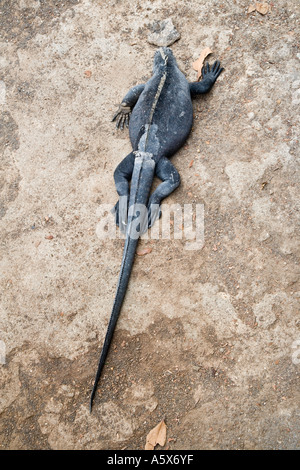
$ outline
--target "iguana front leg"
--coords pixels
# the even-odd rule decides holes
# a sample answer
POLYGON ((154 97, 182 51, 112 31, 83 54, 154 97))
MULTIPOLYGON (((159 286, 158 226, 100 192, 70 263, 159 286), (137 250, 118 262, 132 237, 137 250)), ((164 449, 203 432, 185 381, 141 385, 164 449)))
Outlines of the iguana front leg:
POLYGON ((216 60, 210 69, 209 63, 205 64, 202 68, 202 80, 198 82, 194 82, 190 83, 190 91, 192 97, 198 94, 208 93, 221 73, 224 69, 220 67, 220 62, 216 60))
POLYGON ((123 99, 117 111, 111 120, 113 121, 117 120, 116 127, 122 129, 124 128, 124 124, 127 128, 129 125, 130 114, 140 95, 144 89, 145 85, 141 84, 130 89, 129 91, 123 99))

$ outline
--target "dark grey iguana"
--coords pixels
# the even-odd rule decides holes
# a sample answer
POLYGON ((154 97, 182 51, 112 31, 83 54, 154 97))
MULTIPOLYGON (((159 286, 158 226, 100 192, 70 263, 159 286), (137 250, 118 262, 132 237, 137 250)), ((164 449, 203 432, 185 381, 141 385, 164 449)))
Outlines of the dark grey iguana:
POLYGON ((156 51, 154 58, 153 75, 147 83, 135 86, 126 95, 113 119, 117 121, 117 127, 121 128, 128 127, 133 150, 117 167, 114 173, 114 177, 119 200, 115 207, 116 213, 116 222, 126 235, 122 263, 113 307, 104 343, 90 400, 91 410, 98 383, 106 358, 128 285, 139 237, 160 215, 160 207, 161 201, 173 192, 180 185, 180 175, 169 159, 185 142, 191 130, 193 118, 192 97, 209 91, 222 71, 219 61, 215 61, 212 67, 205 65, 202 70, 202 81, 189 83, 179 68, 170 48, 161 48, 156 51), (162 182, 149 197, 151 188, 155 174, 162 182))

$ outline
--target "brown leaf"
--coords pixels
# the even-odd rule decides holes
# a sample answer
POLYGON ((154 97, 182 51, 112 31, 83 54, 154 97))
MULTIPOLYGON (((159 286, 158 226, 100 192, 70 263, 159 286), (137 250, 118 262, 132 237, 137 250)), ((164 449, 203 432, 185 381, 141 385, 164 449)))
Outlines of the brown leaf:
POLYGON ((212 53, 211 49, 207 47, 204 49, 203 49, 199 57, 192 65, 195 71, 196 69, 197 73, 197 80, 199 80, 201 76, 201 73, 204 61, 207 56, 212 53))
POLYGON ((45 236, 45 239, 52 240, 54 238, 53 235, 52 235, 45 236))
POLYGON ((253 13, 251 12, 258 11, 260 14, 264 15, 268 13, 271 9, 270 5, 268 3, 256 2, 255 5, 251 4, 248 9, 248 13, 253 13))
POLYGON ((191 168, 193 166, 194 160, 191 160, 189 164, 189 168, 191 168))
POLYGON ((155 447, 158 443, 160 446, 164 446, 166 442, 166 432, 167 428, 165 423, 163 419, 161 422, 148 433, 146 440, 145 450, 154 450, 155 447))
POLYGON ((261 189, 263 190, 268 183, 268 182, 265 181, 261 183, 261 189))
POLYGON ((256 2, 255 7, 258 12, 263 15, 267 14, 270 8, 269 4, 266 3, 256 2))
POLYGON ((89 70, 88 70, 84 72, 84 75, 88 78, 90 78, 92 74, 93 73, 89 70))
POLYGON ((137 250, 137 255, 139 256, 143 256, 152 252, 152 248, 148 246, 149 247, 145 247, 145 248, 138 251, 137 250))

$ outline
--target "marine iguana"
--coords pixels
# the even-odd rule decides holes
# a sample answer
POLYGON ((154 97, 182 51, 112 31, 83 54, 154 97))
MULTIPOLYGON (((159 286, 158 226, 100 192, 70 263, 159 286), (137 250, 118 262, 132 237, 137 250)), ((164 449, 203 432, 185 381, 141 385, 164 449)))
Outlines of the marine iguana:
POLYGON ((173 192, 180 185, 180 175, 169 159, 185 142, 191 130, 193 118, 192 97, 209 91, 222 71, 219 61, 215 61, 212 67, 208 64, 202 67, 202 81, 189 83, 178 67, 176 60, 170 48, 162 47, 157 50, 154 56, 153 75, 147 83, 135 86, 127 93, 112 120, 116 122, 117 128, 129 127, 129 133, 133 151, 123 159, 114 172, 114 178, 119 200, 115 207, 116 221, 122 231, 126 233, 124 250, 116 293, 111 315, 90 399, 90 412, 92 406, 97 386, 107 355, 117 321, 126 292, 134 260, 136 249, 140 235, 148 229, 160 215, 160 207, 161 201, 173 192), (162 182, 149 197, 153 179, 155 174, 162 182))

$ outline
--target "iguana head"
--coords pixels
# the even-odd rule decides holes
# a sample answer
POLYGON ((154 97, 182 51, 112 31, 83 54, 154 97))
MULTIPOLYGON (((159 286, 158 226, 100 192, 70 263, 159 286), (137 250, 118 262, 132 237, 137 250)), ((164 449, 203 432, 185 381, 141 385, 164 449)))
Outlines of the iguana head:
POLYGON ((157 71, 158 70, 162 67, 167 67, 165 66, 169 65, 175 61, 176 62, 171 49, 167 47, 161 47, 155 52, 154 59, 153 68, 153 72, 157 71))

